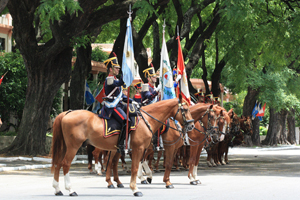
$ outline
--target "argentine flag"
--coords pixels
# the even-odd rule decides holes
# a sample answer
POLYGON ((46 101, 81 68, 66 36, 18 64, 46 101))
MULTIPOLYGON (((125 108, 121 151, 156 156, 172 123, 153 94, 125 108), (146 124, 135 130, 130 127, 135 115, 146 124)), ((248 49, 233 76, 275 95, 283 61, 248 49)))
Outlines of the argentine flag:
POLYGON ((127 22, 127 28, 126 33, 124 46, 123 53, 122 66, 123 80, 125 83, 125 85, 129 87, 134 79, 133 75, 134 67, 134 52, 133 48, 132 29, 130 20, 128 17, 127 22))
POLYGON ((87 106, 88 105, 90 105, 95 102, 95 100, 92 93, 91 92, 91 91, 86 81, 85 94, 85 98, 87 106))
POLYGON ((163 35, 163 40, 161 53, 160 72, 161 82, 163 90, 161 95, 161 99, 164 100, 176 98, 174 86, 173 81, 173 76, 172 71, 170 65, 168 53, 166 44, 164 36, 164 32, 163 35))

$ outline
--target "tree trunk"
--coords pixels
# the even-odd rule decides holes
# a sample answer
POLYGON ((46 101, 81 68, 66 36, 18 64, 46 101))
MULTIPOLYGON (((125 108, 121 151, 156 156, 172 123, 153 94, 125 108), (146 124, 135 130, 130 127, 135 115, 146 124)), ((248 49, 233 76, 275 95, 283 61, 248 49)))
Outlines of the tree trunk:
MULTIPOLYGON (((252 111, 255 105, 256 100, 259 93, 259 89, 254 89, 250 87, 248 87, 248 92, 244 100, 243 109, 243 115, 246 116, 250 116, 252 115, 252 111)), ((253 134, 250 138, 250 136, 245 136, 244 142, 245 141, 247 146, 254 146, 252 145, 260 146, 259 128, 260 122, 256 117, 256 120, 252 120, 253 130, 253 134)))
POLYGON ((278 122, 277 122, 279 126, 279 131, 277 133, 278 143, 281 144, 289 144, 289 142, 287 140, 287 134, 286 127, 287 117, 288 113, 287 110, 283 110, 279 112, 279 115, 278 122))
POLYGON ((290 144, 296 144, 296 140, 295 125, 295 109, 291 108, 288 114, 287 121, 288 130, 287 139, 290 144))
POLYGON ((269 126, 266 138, 262 142, 263 145, 274 145, 276 146, 278 142, 278 138, 276 137, 278 132, 279 132, 280 128, 280 127, 278 123, 279 119, 279 115, 280 114, 276 113, 275 109, 270 107, 270 111, 269 126))
POLYGON ((71 74, 71 66, 72 48, 67 48, 55 57, 45 57, 36 55, 34 60, 25 60, 28 76, 28 85, 22 119, 17 136, 11 145, 1 150, 0 153, 6 153, 9 155, 32 155, 34 156, 38 154, 44 155, 50 153, 45 150, 46 135, 47 125, 49 118, 53 100, 60 87, 71 74))
POLYGON ((86 48, 82 46, 76 49, 77 54, 77 58, 74 66, 74 70, 72 72, 72 76, 70 86, 70 109, 74 110, 78 109, 82 109, 84 108, 84 104, 85 80, 91 70, 91 51, 92 53, 91 43, 90 43, 86 45, 86 48))

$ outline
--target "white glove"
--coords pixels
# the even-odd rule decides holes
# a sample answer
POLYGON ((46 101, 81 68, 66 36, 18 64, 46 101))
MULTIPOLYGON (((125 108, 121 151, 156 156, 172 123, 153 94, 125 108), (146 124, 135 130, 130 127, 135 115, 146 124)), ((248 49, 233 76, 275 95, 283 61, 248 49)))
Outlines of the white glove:
POLYGON ((162 89, 162 85, 160 83, 157 88, 154 90, 157 92, 161 90, 162 89))
POLYGON ((181 78, 181 74, 179 74, 176 79, 176 84, 181 78))
POLYGON ((135 101, 132 101, 132 104, 136 106, 138 109, 140 107, 139 103, 135 101))

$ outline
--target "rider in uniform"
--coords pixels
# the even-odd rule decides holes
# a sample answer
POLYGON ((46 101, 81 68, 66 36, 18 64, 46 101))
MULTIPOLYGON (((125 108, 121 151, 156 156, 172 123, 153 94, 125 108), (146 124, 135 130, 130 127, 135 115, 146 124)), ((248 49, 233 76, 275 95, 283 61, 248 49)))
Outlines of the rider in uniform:
POLYGON ((156 102, 158 101, 158 97, 157 96, 159 92, 161 89, 161 85, 160 83, 156 89, 155 84, 157 81, 157 77, 155 73, 155 71, 153 67, 149 67, 151 68, 148 68, 143 71, 143 72, 146 79, 147 77, 148 83, 142 85, 142 90, 141 94, 142 98, 142 104, 145 105, 151 104, 156 102))
POLYGON ((139 82, 135 84, 134 87, 136 91, 136 93, 133 98, 133 100, 140 104, 142 103, 142 98, 141 94, 142 88, 142 82, 139 82))
MULTIPOLYGON (((148 105, 154 103, 158 101, 158 95, 161 89, 161 84, 158 85, 158 87, 155 87, 155 84, 157 80, 157 75, 156 77, 155 71, 151 62, 151 67, 146 69, 143 72, 146 79, 147 77, 148 83, 149 84, 143 84, 142 86, 142 90, 141 94, 142 98, 142 105, 148 105)), ((164 149, 163 146, 162 138, 160 135, 160 143, 159 141, 160 146, 158 150, 162 150, 164 149)), ((154 138, 154 143, 158 140, 154 138)), ((157 132, 153 135, 157 136, 157 132)), ((154 148, 155 147, 158 146, 154 144, 154 148)))
POLYGON ((202 90, 201 88, 199 92, 194 94, 195 96, 196 98, 197 96, 198 102, 203 103, 204 103, 204 98, 205 100, 204 95, 204 94, 202 90))
MULTIPOLYGON (((127 96, 122 93, 122 87, 124 83, 121 76, 120 80, 116 77, 119 73, 120 69, 120 65, 118 63, 117 57, 113 57, 103 62, 107 68, 108 75, 105 81, 104 85, 105 93, 106 97, 104 97, 104 101, 105 101, 104 105, 99 113, 99 116, 106 119, 114 118, 122 125, 122 129, 120 133, 117 147, 117 151, 123 155, 125 155, 124 146, 125 148, 124 142, 126 135, 126 125, 127 115, 125 111, 123 110, 124 106, 121 101, 127 102, 127 96)), ((132 101, 133 99, 129 99, 129 103, 137 103, 132 101)), ((127 122, 130 124, 130 117, 127 122)))

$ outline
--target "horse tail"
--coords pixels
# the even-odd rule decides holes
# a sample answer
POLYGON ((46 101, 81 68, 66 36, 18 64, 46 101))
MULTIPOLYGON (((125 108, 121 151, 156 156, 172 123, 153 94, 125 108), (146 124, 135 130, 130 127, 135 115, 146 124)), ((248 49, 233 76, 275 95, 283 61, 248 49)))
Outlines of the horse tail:
POLYGON ((64 113, 60 113, 56 118, 53 124, 53 134, 51 151, 52 157, 52 162, 51 173, 53 173, 57 165, 60 164, 64 157, 66 152, 66 146, 65 141, 63 136, 62 127, 61 123, 64 116, 65 116, 66 112, 62 112, 64 113))

